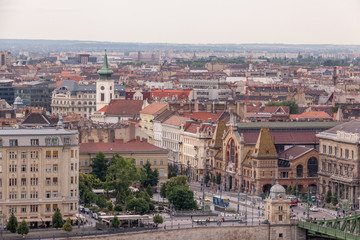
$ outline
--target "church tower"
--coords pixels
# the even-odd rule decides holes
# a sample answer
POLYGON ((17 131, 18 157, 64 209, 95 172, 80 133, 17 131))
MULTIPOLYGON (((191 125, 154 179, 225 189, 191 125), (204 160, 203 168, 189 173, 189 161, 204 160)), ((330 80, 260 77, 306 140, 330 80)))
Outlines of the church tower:
POLYGON ((100 109, 109 104, 112 99, 114 96, 114 80, 111 80, 111 76, 113 72, 108 66, 108 62, 107 58, 106 49, 105 51, 103 65, 101 69, 96 72, 99 74, 99 78, 96 83, 96 111, 100 110, 100 109))

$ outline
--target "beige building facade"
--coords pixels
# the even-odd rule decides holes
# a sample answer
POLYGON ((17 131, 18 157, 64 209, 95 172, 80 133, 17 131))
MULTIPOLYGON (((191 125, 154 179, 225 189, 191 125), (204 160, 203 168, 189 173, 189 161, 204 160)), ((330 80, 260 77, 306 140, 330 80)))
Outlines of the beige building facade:
POLYGON ((0 213, 5 215, 8 220, 13 212, 19 221, 25 220, 34 227, 46 224, 47 226, 51 225, 52 217, 57 208, 60 210, 64 218, 70 217, 73 221, 76 219, 75 215, 78 211, 79 190, 78 189, 78 175, 79 171, 78 164, 79 155, 78 132, 52 128, 50 129, 5 129, 0 131, 0 213))
POLYGON ((131 158, 135 159, 135 163, 138 168, 142 167, 147 161, 150 162, 152 170, 158 169, 160 182, 164 182, 167 180, 168 172, 168 151, 164 149, 159 148, 153 145, 146 142, 132 141, 133 142, 123 143, 118 142, 110 143, 85 143, 81 144, 80 151, 80 158, 79 162, 80 166, 79 168, 80 172, 87 174, 91 173, 91 167, 92 159, 94 159, 99 151, 103 152, 105 154, 105 158, 110 159, 116 153, 125 158, 131 158))
POLYGON ((332 194, 336 193, 339 199, 345 201, 350 200, 351 203, 358 206, 359 188, 360 183, 359 166, 360 121, 355 120, 339 125, 326 131, 322 132, 317 135, 320 141, 319 154, 320 159, 319 168, 319 186, 322 197, 325 198, 327 191, 331 190, 332 194))

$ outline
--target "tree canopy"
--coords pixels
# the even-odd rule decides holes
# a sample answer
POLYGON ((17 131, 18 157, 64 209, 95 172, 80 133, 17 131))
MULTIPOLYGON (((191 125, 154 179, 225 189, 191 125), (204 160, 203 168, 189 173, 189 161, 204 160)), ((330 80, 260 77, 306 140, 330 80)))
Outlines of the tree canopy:
POLYGON ((29 227, 25 220, 23 220, 20 224, 17 229, 17 233, 21 235, 27 235, 29 232, 29 227))
POLYGON ((153 170, 151 168, 151 164, 148 162, 146 162, 143 167, 140 171, 141 178, 140 180, 143 187, 144 188, 145 188, 149 185, 151 186, 155 186, 158 184, 159 178, 158 170, 157 169, 153 170))
POLYGON ((7 224, 7 228, 10 232, 14 233, 16 232, 18 227, 18 223, 17 219, 12 212, 12 215, 11 215, 7 224))
POLYGON ((62 228, 63 228, 63 230, 67 232, 71 232, 72 231, 72 227, 70 218, 67 218, 66 222, 65 223, 62 228))
POLYGON ((126 159, 119 155, 120 154, 115 154, 112 160, 107 172, 105 185, 107 190, 114 190, 115 196, 118 203, 124 203, 127 196, 131 194, 131 192, 129 188, 134 182, 139 180, 139 174, 134 162, 134 159, 126 159))
POLYGON ((62 228, 62 227, 64 223, 61 213, 59 209, 56 209, 56 210, 52 218, 52 227, 58 229, 58 228, 62 228))
POLYGON ((109 160, 105 158, 105 154, 102 152, 98 152, 95 157, 96 158, 92 159, 92 165, 91 163, 92 170, 91 174, 93 175, 101 181, 105 181, 106 175, 107 169, 108 171, 108 166, 109 160))

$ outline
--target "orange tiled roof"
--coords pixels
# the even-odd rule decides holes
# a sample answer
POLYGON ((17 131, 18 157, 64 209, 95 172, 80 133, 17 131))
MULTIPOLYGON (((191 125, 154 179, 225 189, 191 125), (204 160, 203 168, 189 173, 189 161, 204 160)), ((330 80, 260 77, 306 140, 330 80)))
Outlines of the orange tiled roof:
POLYGON ((210 119, 212 121, 217 121, 223 113, 223 111, 217 112, 216 113, 201 111, 197 111, 199 112, 184 112, 184 116, 189 118, 198 120, 207 121, 210 119))
POLYGON ((178 116, 175 115, 171 117, 164 122, 164 124, 177 126, 180 127, 182 123, 184 125, 186 120, 190 120, 190 118, 178 116))
POLYGON ((155 115, 158 114, 162 113, 163 111, 167 109, 168 104, 167 103, 153 102, 148 106, 144 108, 144 109, 140 111, 140 113, 147 114, 155 115))
POLYGON ((290 119, 294 119, 299 118, 297 119, 312 118, 326 118, 331 119, 331 116, 325 112, 323 111, 308 111, 310 112, 305 112, 301 114, 297 115, 290 115, 290 119))

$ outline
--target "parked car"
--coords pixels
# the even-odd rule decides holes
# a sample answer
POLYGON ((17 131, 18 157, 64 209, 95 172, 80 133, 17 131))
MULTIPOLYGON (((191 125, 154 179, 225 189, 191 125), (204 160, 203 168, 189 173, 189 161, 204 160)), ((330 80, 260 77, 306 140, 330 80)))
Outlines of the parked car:
POLYGON ((97 213, 93 213, 92 216, 94 219, 98 220, 98 214, 97 213))
POLYGON ((88 208, 84 208, 84 212, 87 214, 91 213, 91 210, 88 208))

